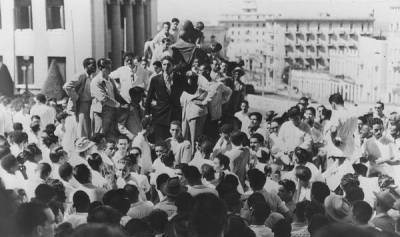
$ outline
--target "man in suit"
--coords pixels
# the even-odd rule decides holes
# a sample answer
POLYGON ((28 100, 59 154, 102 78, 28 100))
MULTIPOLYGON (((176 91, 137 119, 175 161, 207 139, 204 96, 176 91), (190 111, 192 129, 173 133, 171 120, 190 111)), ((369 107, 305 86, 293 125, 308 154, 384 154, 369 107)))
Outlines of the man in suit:
POLYGON ((90 85, 91 94, 93 98, 91 109, 91 114, 93 121, 94 133, 104 133, 106 137, 111 138, 116 136, 116 116, 117 109, 127 109, 128 107, 127 103, 122 97, 119 93, 118 89, 113 81, 109 76, 111 69, 111 60, 104 58, 98 59, 97 65, 99 69, 99 73, 94 77, 90 85))
POLYGON ((78 121, 77 132, 77 137, 89 137, 91 134, 91 130, 90 111, 92 100, 90 89, 90 85, 93 77, 96 71, 96 62, 94 58, 87 58, 83 61, 83 65, 85 72, 79 75, 72 80, 68 82, 64 85, 64 89, 70 98, 69 102, 69 106, 73 112, 75 112, 77 123, 78 121))
POLYGON ((183 86, 181 81, 175 79, 175 75, 173 72, 172 58, 168 55, 162 59, 162 64, 163 74, 155 75, 151 80, 145 105, 145 111, 147 115, 151 114, 153 119, 154 132, 156 142, 164 140, 169 137, 169 126, 171 121, 176 120, 181 121, 181 112, 180 97, 183 90, 183 86))

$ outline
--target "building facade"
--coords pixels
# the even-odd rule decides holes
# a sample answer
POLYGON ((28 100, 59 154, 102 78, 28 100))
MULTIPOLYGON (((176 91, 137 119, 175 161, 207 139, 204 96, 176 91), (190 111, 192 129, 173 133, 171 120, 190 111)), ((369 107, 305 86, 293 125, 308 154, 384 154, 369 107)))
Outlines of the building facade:
POLYGON ((77 73, 82 71, 82 60, 88 57, 93 57, 97 59, 103 57, 108 57, 112 59, 114 69, 122 64, 122 53, 128 51, 133 51, 139 55, 143 55, 143 47, 144 41, 156 33, 157 11, 157 0, 81 0, 77 1, 55 0, 0 0, 0 58, 5 65, 7 65, 15 82, 16 88, 24 88, 27 80, 29 89, 36 90, 41 88, 46 78, 49 65, 55 59, 64 81, 69 80, 77 73))
POLYGON ((267 20, 266 25, 268 44, 266 53, 267 61, 266 69, 267 71, 267 85, 274 86, 282 81, 287 82, 290 69, 296 69, 316 71, 328 71, 330 63, 330 50, 335 49, 343 50, 348 49, 358 49, 359 39, 362 35, 370 35, 373 30, 373 24, 374 20, 372 16, 358 17, 346 17, 332 16, 327 13, 322 13, 314 17, 310 16, 298 17, 294 16, 286 17, 279 15, 267 20))

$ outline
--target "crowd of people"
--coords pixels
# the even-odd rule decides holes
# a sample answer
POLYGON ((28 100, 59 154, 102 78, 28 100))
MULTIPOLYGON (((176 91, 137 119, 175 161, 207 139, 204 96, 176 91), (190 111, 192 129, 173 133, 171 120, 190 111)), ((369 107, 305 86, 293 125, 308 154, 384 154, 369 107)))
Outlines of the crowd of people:
POLYGON ((400 205, 400 115, 395 112, 385 115, 383 102, 377 102, 372 112, 363 115, 346 108, 342 96, 338 93, 329 96, 330 109, 323 105, 311 106, 308 98, 303 97, 282 115, 270 110, 263 116, 261 112, 249 111, 250 104, 246 101, 246 86, 241 79, 244 74, 243 62, 231 62, 220 56, 221 45, 213 39, 206 46, 202 32, 204 25, 200 22, 194 25, 188 20, 182 24, 175 18, 170 22, 165 22, 161 31, 150 41, 146 42, 143 59, 128 51, 123 58, 124 65, 112 71, 112 62, 106 58, 88 58, 83 61, 84 72, 63 85, 68 97, 60 102, 41 93, 29 99, 25 96, 0 97, 0 236, 43 237, 148 237, 152 236, 179 237, 191 236, 200 237, 255 237, 397 236, 400 231, 399 209, 400 205))

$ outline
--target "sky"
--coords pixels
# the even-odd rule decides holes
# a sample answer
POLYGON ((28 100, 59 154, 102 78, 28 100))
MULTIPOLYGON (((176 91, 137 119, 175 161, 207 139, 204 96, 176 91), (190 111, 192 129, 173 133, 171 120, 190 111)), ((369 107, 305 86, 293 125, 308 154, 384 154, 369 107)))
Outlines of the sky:
MULTIPOLYGON (((368 15, 374 9, 376 21, 385 21, 386 14, 385 9, 391 4, 400 6, 400 0, 256 0, 259 11, 272 14, 292 15, 301 14, 317 14, 323 12, 330 12, 333 16, 334 14, 354 15, 368 15)), ((158 14, 160 21, 164 21, 169 20, 174 17, 181 19, 189 19, 193 21, 202 21, 207 25, 213 25, 217 24, 221 14, 239 12, 243 4, 243 0, 158 0, 158 14)))

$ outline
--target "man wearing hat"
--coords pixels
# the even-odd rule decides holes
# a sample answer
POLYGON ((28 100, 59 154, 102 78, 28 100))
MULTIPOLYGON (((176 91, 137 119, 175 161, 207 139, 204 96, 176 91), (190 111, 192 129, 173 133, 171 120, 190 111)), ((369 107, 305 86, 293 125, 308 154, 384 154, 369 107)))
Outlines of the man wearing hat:
POLYGON ((335 222, 342 223, 351 223, 351 205, 345 198, 335 194, 331 194, 330 196, 326 197, 324 204, 327 217, 331 220, 335 222))
POLYGON ((375 209, 376 213, 375 217, 371 220, 371 222, 374 226, 379 228, 385 231, 391 232, 395 232, 395 220, 391 217, 388 214, 388 212, 393 206, 396 201, 395 197, 391 194, 389 190, 387 190, 378 193, 374 192, 376 198, 375 205, 375 209))
POLYGON ((155 205, 154 209, 159 209, 165 211, 168 215, 169 219, 173 217, 176 213, 177 212, 177 208, 175 204, 175 201, 178 195, 186 191, 186 189, 181 183, 178 177, 173 177, 175 178, 169 178, 165 185, 162 187, 163 191, 166 195, 157 205, 155 205))
POLYGON ((89 167, 86 157, 91 154, 92 147, 94 147, 95 143, 91 141, 88 138, 84 137, 80 137, 82 138, 78 138, 75 142, 75 148, 76 154, 74 154, 68 162, 73 166, 79 165, 80 164, 84 164, 88 166, 89 167))

